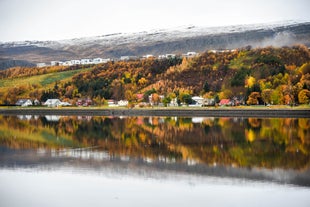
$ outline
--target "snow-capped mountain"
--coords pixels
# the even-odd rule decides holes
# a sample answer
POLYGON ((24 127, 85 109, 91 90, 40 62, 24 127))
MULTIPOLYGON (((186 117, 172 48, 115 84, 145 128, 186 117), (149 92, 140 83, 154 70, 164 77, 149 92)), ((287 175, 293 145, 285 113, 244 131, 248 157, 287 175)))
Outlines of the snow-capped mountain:
POLYGON ((168 29, 161 29, 141 32, 137 33, 121 33, 109 34, 98 36, 55 41, 28 41, 0 43, 0 60, 22 60, 32 62, 48 62, 54 60, 64 60, 101 57, 104 58, 118 58, 121 56, 142 56, 146 54, 150 54, 157 55, 171 53, 179 54, 191 51, 202 52, 212 49, 231 49, 243 47, 250 45, 253 47, 276 46, 287 46, 295 44, 304 44, 310 47, 310 22, 281 22, 283 23, 244 25, 238 25, 222 27, 207 27, 185 26, 168 29))

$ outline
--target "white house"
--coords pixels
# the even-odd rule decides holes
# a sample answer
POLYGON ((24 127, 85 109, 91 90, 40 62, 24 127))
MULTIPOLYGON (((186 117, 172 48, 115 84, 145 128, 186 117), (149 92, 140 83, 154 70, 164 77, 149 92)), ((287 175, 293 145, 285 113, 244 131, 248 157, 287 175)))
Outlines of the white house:
POLYGON ((44 67, 48 65, 45 63, 37 63, 37 67, 44 67))
POLYGON ((61 66, 65 65, 64 64, 64 62, 60 61, 58 61, 58 65, 61 66))
POLYGON ((89 59, 81 59, 81 64, 93 64, 93 60, 89 59))
POLYGON ((46 115, 45 117, 47 121, 52 122, 58 122, 60 120, 61 116, 53 115, 46 115))
POLYGON ((146 54, 148 55, 145 55, 142 57, 147 59, 150 58, 154 58, 154 55, 150 54, 146 54))
POLYGON ((125 61, 130 59, 130 57, 128 56, 121 56, 120 59, 121 61, 125 61))
POLYGON ((16 103, 15 105, 18 106, 27 107, 28 106, 32 106, 33 104, 31 100, 29 99, 19 99, 16 103))
POLYGON ((107 63, 108 62, 112 60, 108 58, 109 59, 95 58, 93 60, 93 64, 107 63))
POLYGON ((119 101, 118 102, 118 106, 127 106, 128 105, 128 101, 126 100, 121 100, 119 101))
POLYGON ((36 106, 40 105, 40 101, 37 99, 36 98, 33 102, 34 105, 36 106))
POLYGON ((135 60, 139 58, 136 56, 121 56, 120 59, 122 61, 135 60))
POLYGON ((195 103, 194 105, 201 105, 199 106, 203 105, 204 101, 204 98, 198 96, 194 96, 193 95, 192 100, 196 102, 195 103))
POLYGON ((109 101, 108 99, 108 106, 110 107, 114 107, 119 105, 116 105, 114 100, 110 99, 109 101))
POLYGON ((59 61, 51 61, 51 66, 54 66, 59 65, 59 61))
POLYGON ((111 59, 109 58, 101 60, 104 62, 102 63, 107 63, 111 61, 111 59))
POLYGON ((72 66, 73 65, 71 61, 66 61, 62 64, 65 66, 72 66))
POLYGON ((170 101, 169 106, 172 107, 177 107, 178 106, 177 99, 178 98, 174 98, 170 101))
POLYGON ((165 57, 168 58, 175 58, 177 56, 174 54, 166 54, 165 57))
POLYGON ((187 52, 187 56, 190 57, 198 55, 196 52, 187 52))
POLYGON ((203 105, 204 106, 214 106, 215 104, 215 99, 213 98, 206 98, 205 100, 204 98, 203 105))
POLYGON ((174 58, 177 56, 174 54, 167 54, 163 55, 159 55, 158 58, 159 59, 165 59, 174 58))
POLYGON ((71 64, 74 65, 80 65, 81 63, 81 61, 79 60, 71 60, 71 64))
POLYGON ((73 105, 68 102, 62 102, 61 101, 60 106, 70 106, 73 105))
POLYGON ((17 118, 21 120, 28 120, 28 121, 32 119, 32 115, 17 115, 17 118))
POLYGON ((61 106, 62 102, 58 99, 49 99, 42 105, 45 105, 49 107, 56 107, 61 106))
POLYGON ((94 58, 93 61, 94 64, 98 64, 103 63, 104 60, 101 58, 94 58))
POLYGON ((211 53, 215 53, 213 54, 217 53, 217 50, 210 50, 207 52, 211 53))

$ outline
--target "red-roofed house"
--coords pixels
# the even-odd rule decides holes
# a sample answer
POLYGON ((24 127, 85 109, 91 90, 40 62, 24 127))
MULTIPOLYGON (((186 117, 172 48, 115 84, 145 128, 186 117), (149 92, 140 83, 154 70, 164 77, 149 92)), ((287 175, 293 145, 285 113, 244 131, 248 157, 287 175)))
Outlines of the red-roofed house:
POLYGON ((231 103, 230 99, 222 99, 219 104, 220 106, 224 106, 231 105, 231 103))
POLYGON ((138 100, 143 99, 143 96, 145 95, 141 94, 136 94, 136 96, 138 100))

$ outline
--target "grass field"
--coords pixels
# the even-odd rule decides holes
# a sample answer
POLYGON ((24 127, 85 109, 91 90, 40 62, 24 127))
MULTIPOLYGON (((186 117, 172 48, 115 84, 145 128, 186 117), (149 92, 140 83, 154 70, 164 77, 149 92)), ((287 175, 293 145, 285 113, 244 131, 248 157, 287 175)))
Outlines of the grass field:
POLYGON ((70 70, 71 71, 58 72, 40 75, 28 77, 10 79, 0 80, 0 87, 3 89, 11 87, 16 87, 24 85, 39 85, 43 87, 43 88, 55 83, 56 81, 61 82, 69 81, 74 75, 85 71, 90 70, 89 67, 88 69, 70 70))

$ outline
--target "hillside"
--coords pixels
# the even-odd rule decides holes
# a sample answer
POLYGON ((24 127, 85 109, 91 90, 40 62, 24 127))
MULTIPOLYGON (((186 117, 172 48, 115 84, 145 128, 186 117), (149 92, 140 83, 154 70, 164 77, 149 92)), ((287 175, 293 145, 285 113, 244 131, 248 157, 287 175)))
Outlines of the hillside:
POLYGON ((254 48, 259 47, 273 46, 277 47, 290 46, 297 44, 303 44, 310 47, 310 22, 300 23, 285 22, 287 23, 264 25, 241 25, 222 27, 212 27, 207 28, 191 26, 175 28, 168 30, 161 30, 147 31, 138 33, 126 34, 121 33, 104 35, 100 36, 56 41, 39 41, 9 42, 0 44, 0 58, 10 62, 6 64, 5 62, 0 65, 2 69, 7 68, 14 63, 14 66, 26 66, 23 61, 27 61, 31 63, 46 62, 57 60, 61 61, 74 59, 91 58, 97 58, 97 57, 118 59, 122 56, 142 56, 148 54, 159 55, 172 53, 177 54, 182 54, 192 50, 201 53, 207 50, 218 49, 230 49, 241 48, 250 45, 254 48), (12 60, 19 60, 19 62, 12 62, 12 60))
POLYGON ((250 104, 302 104, 309 103, 310 97, 310 53, 308 47, 302 46, 277 48, 272 47, 252 49, 248 47, 238 50, 215 52, 205 52, 196 57, 184 58, 178 56, 174 58, 162 59, 151 58, 138 60, 109 62, 104 64, 84 66, 83 65, 67 67, 59 66, 40 68, 11 68, 0 72, 0 98, 1 104, 13 104, 20 98, 30 98, 44 101, 48 98, 60 98, 74 104, 79 98, 91 98, 100 106, 104 100, 111 99, 119 100, 126 99, 134 103, 148 100, 148 95, 153 94, 154 103, 162 102, 166 104, 176 96, 180 102, 190 104, 192 96, 200 95, 206 98, 225 99, 233 99, 250 104), (159 95, 165 95, 164 101, 159 99, 159 95), (135 96, 137 94, 144 94, 143 98, 135 96))

